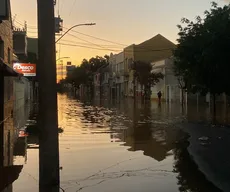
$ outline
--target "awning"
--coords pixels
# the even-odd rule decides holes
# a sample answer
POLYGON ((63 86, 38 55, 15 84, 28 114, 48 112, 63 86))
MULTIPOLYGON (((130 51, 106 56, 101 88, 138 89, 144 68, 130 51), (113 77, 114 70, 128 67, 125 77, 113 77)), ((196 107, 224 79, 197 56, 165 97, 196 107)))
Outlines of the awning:
POLYGON ((18 179, 20 173, 23 167, 22 165, 14 165, 12 166, 4 167, 0 167, 0 191, 4 190, 6 187, 12 184, 13 184, 14 181, 18 179))
POLYGON ((5 76, 14 76, 15 77, 22 76, 22 74, 18 73, 11 67, 5 63, 4 62, 0 57, 0 71, 3 72, 4 77, 5 76))

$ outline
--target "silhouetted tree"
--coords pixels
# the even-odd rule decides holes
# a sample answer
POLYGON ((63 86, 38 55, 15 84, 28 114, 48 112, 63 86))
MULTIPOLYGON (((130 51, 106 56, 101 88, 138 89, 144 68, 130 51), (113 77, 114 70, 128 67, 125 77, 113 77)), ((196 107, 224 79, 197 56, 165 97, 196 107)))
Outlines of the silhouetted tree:
POLYGON ((230 56, 229 52, 230 48, 230 40, 229 36, 230 32, 230 6, 219 7, 216 3, 213 2, 210 11, 205 11, 203 20, 199 15, 194 22, 187 19, 182 19, 183 26, 178 25, 179 30, 179 38, 178 40, 179 44, 174 52, 175 64, 175 71, 178 76, 181 76, 186 83, 187 90, 191 92, 196 92, 205 93, 209 92, 213 95, 214 113, 215 115, 215 99, 217 94, 225 93, 229 93, 229 89, 230 83, 229 79, 230 61, 230 56))
POLYGON ((159 72, 159 73, 152 72, 152 67, 151 63, 147 63, 142 61, 135 61, 132 66, 132 68, 134 71, 134 81, 136 78, 137 82, 139 82, 140 83, 142 91, 143 91, 144 88, 144 97, 145 99, 149 99, 151 95, 151 87, 157 84, 160 80, 164 78, 164 76, 163 74, 159 72))
POLYGON ((90 58, 89 60, 85 59, 84 58, 80 66, 78 66, 74 69, 73 73, 67 74, 67 76, 65 80, 65 82, 73 84, 73 83, 78 87, 82 84, 87 85, 92 95, 93 89, 93 77, 99 68, 108 64, 108 59, 109 59, 107 55, 106 55, 103 57, 98 56, 90 58))

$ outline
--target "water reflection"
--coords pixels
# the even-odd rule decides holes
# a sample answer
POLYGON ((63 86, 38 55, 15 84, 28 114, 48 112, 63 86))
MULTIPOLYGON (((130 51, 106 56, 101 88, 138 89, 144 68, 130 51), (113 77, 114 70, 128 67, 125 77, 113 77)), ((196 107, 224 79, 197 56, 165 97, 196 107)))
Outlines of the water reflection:
POLYGON ((201 192, 205 191, 216 192, 221 192, 221 190, 219 189, 206 179, 205 175, 200 172, 198 166, 197 166, 188 152, 187 148, 189 144, 187 140, 185 140, 182 142, 177 143, 176 148, 172 151, 174 151, 174 155, 175 161, 174 166, 175 172, 179 173, 178 174, 177 179, 178 179, 179 191, 182 192, 188 192, 186 191, 195 192, 201 192))
MULTIPOLYGON (((175 104, 168 105, 164 103, 144 103, 137 102, 135 106, 132 99, 127 99, 122 102, 96 101, 92 103, 84 101, 84 102, 77 101, 72 98, 66 98, 62 95, 60 103, 65 103, 66 108, 62 108, 64 115, 62 115, 62 121, 68 131, 73 126, 78 134, 74 134, 78 140, 86 142, 93 150, 97 142, 100 143, 106 138, 107 142, 116 143, 126 148, 129 152, 135 153, 140 152, 145 156, 153 159, 160 164, 153 162, 153 167, 164 166, 161 162, 170 162, 173 168, 162 169, 165 173, 165 177, 159 182, 171 183, 172 191, 179 191, 184 192, 189 191, 193 192, 206 191, 221 191, 205 178, 205 176, 200 172, 198 167, 190 156, 187 150, 188 144, 188 135, 176 125, 186 120, 186 110, 175 104), (177 180, 173 185, 169 177, 172 172, 177 180), (92 141, 88 140, 94 138, 94 146, 89 145, 92 141), (105 137, 107 135, 111 136, 109 138, 105 137), (173 189, 177 185, 177 190, 173 189)), ((92 179, 103 179, 98 181, 104 183, 108 178, 126 177, 128 175, 134 179, 139 173, 135 169, 143 170, 142 176, 138 177, 140 183, 145 181, 145 175, 150 175, 155 180, 160 174, 156 175, 148 172, 151 170, 147 168, 142 169, 139 167, 130 167, 134 176, 130 176, 128 172, 122 171, 115 171, 111 177, 112 172, 104 172, 100 171, 101 175, 96 174, 92 179)), ((194 116, 190 115, 189 118, 191 121, 194 116)), ((150 191, 148 185, 145 191, 150 191)), ((169 186, 164 186, 161 190, 165 189, 169 186)), ((92 188, 90 191, 95 191, 96 188, 92 188)), ((112 148, 109 153, 113 153, 112 148)), ((100 160, 104 163, 104 158, 100 160)), ((133 187, 129 186, 131 188, 135 191, 133 187)), ((72 189, 78 189, 76 187, 72 189)))
POLYGON ((2 148, 4 152, 1 156, 2 162, 0 166, 0 191, 7 192, 13 192, 13 183, 18 179, 20 174, 23 169, 23 162, 21 163, 15 163, 15 160, 18 159, 22 158, 24 159, 24 163, 26 163, 27 159, 27 155, 28 141, 27 137, 23 136, 22 132, 25 132, 25 127, 30 125, 32 119, 33 118, 28 116, 33 114, 33 110, 32 110, 30 105, 25 106, 27 107, 23 107, 14 114, 13 118, 9 118, 4 122, 3 137, 1 134, 1 139, 3 139, 4 143, 3 147, 2 148))
MULTIPOLYGON (((129 191, 136 192, 142 191, 146 192, 151 191, 188 192, 199 192, 208 191, 217 192, 221 191, 205 178, 188 152, 189 141, 188 141, 189 135, 183 131, 180 127, 181 122, 189 121, 204 120, 209 116, 200 108, 201 114, 195 113, 193 108, 184 110, 177 104, 154 103, 154 102, 145 103, 137 102, 135 106, 132 99, 126 99, 120 102, 115 101, 80 101, 69 95, 58 95, 58 105, 59 127, 63 128, 63 132, 59 135, 60 140, 61 186, 66 192, 79 191, 86 191, 90 192, 99 191, 116 191, 125 192, 129 191), (184 114, 187 110, 188 114, 184 114)), ((16 187, 22 189, 14 191, 31 191, 39 188, 37 183, 28 182, 27 172, 36 179, 38 163, 37 149, 39 144, 36 120, 36 113, 29 117, 27 128, 29 137, 19 138, 14 146, 16 159, 17 162, 20 156, 24 158, 26 165, 22 170, 18 181, 16 187)))

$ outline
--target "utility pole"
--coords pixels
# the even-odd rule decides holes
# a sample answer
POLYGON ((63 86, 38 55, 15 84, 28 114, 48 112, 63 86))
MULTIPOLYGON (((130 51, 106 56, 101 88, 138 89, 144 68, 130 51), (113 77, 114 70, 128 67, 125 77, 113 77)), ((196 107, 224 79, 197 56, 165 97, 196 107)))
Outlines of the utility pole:
POLYGON ((54 7, 54 0, 37 0, 38 6, 38 71, 39 93, 39 114, 38 123, 40 131, 39 140, 39 192, 59 192, 60 187, 59 158, 58 126, 57 109, 56 75, 56 62, 55 39, 55 30, 54 7))

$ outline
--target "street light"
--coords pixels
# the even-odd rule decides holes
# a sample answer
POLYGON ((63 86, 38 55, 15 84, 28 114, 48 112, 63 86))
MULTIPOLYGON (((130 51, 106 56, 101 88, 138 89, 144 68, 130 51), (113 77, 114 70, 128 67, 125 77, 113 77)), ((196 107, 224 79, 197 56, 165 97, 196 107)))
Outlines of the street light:
POLYGON ((55 43, 59 42, 69 31, 76 27, 81 26, 89 26, 96 25, 96 23, 88 23, 84 24, 81 24, 75 25, 68 29, 61 37, 57 39, 55 43))
POLYGON ((62 58, 58 58, 56 61, 56 62, 62 59, 69 59, 71 57, 60 57, 62 58))

